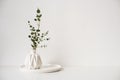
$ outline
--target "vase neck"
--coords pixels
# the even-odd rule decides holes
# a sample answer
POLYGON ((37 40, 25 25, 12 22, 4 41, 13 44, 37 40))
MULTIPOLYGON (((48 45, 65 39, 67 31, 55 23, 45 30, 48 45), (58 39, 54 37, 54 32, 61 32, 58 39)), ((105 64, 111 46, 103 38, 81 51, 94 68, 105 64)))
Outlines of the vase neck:
POLYGON ((36 49, 33 49, 33 54, 36 54, 36 49))

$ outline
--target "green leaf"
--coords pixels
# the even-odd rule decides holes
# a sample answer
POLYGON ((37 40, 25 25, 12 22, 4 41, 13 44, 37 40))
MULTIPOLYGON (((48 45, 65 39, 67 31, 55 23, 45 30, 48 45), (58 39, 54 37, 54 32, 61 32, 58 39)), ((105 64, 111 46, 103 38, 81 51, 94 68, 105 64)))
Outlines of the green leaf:
POLYGON ((44 34, 45 33, 42 33, 42 37, 44 34))
POLYGON ((33 41, 35 40, 31 39, 32 42, 35 42, 33 41))
POLYGON ((39 32, 38 35, 39 36, 40 36, 39 32))
POLYGON ((32 31, 35 31, 35 28, 33 26, 32 31))
POLYGON ((40 14, 39 17, 42 17, 42 14, 40 14))
POLYGON ((31 38, 31 35, 28 35, 29 38, 31 38))
POLYGON ((33 47, 34 49, 34 45, 30 45, 33 47))
POLYGON ((30 21, 27 22, 30 23, 30 21))
POLYGON ((38 41, 38 38, 36 38, 36 41, 38 41))
POLYGON ((29 26, 32 27, 32 25, 29 26))
POLYGON ((31 35, 36 34, 33 32, 31 32, 31 35))
POLYGON ((40 21, 39 17, 38 20, 39 21, 40 21))
POLYGON ((47 35, 49 31, 47 31, 46 33, 47 35))
POLYGON ((38 29, 35 31, 40 32, 40 30, 38 29))
POLYGON ((47 35, 49 31, 48 30, 45 34, 45 37, 47 35))
POLYGON ((37 19, 34 19, 34 21, 37 21, 37 19))
POLYGON ((40 43, 41 42, 44 40, 40 39, 40 43))
POLYGON ((41 49, 43 47, 41 44, 41 49))
POLYGON ((32 37, 35 39, 36 39, 36 37, 32 37))
POLYGON ((46 40, 50 40, 50 38, 46 38, 46 40))
POLYGON ((42 14, 38 15, 35 16, 39 18, 42 17, 42 14))
POLYGON ((37 13, 40 13, 40 9, 37 9, 37 13))
POLYGON ((45 44, 44 47, 45 49, 45 44))

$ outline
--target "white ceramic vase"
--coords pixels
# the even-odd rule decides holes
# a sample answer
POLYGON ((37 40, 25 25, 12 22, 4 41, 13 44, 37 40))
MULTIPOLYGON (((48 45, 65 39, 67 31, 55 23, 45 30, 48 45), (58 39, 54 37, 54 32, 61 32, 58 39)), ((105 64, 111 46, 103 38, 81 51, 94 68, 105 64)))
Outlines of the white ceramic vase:
POLYGON ((32 50, 30 54, 26 56, 25 63, 24 64, 27 69, 40 69, 42 65, 42 62, 39 54, 36 53, 36 50, 32 50))

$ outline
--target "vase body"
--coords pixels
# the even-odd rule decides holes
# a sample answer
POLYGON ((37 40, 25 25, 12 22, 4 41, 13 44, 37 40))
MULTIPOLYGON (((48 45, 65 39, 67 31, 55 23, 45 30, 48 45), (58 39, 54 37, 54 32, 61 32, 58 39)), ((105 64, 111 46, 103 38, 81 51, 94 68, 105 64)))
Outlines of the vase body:
POLYGON ((32 50, 30 54, 26 56, 25 63, 24 64, 27 69, 40 69, 42 64, 42 62, 39 54, 36 53, 36 50, 32 50))

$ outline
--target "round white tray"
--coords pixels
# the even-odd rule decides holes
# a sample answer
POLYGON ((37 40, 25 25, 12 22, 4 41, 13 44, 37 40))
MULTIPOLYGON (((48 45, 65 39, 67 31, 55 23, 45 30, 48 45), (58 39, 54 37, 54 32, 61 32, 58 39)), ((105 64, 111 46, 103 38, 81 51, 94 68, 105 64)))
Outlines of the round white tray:
POLYGON ((56 72, 61 70, 63 68, 59 65, 53 64, 45 64, 47 65, 43 65, 40 69, 31 70, 33 69, 26 69, 25 65, 21 65, 20 67, 20 70, 23 72, 34 72, 47 73, 56 72))

